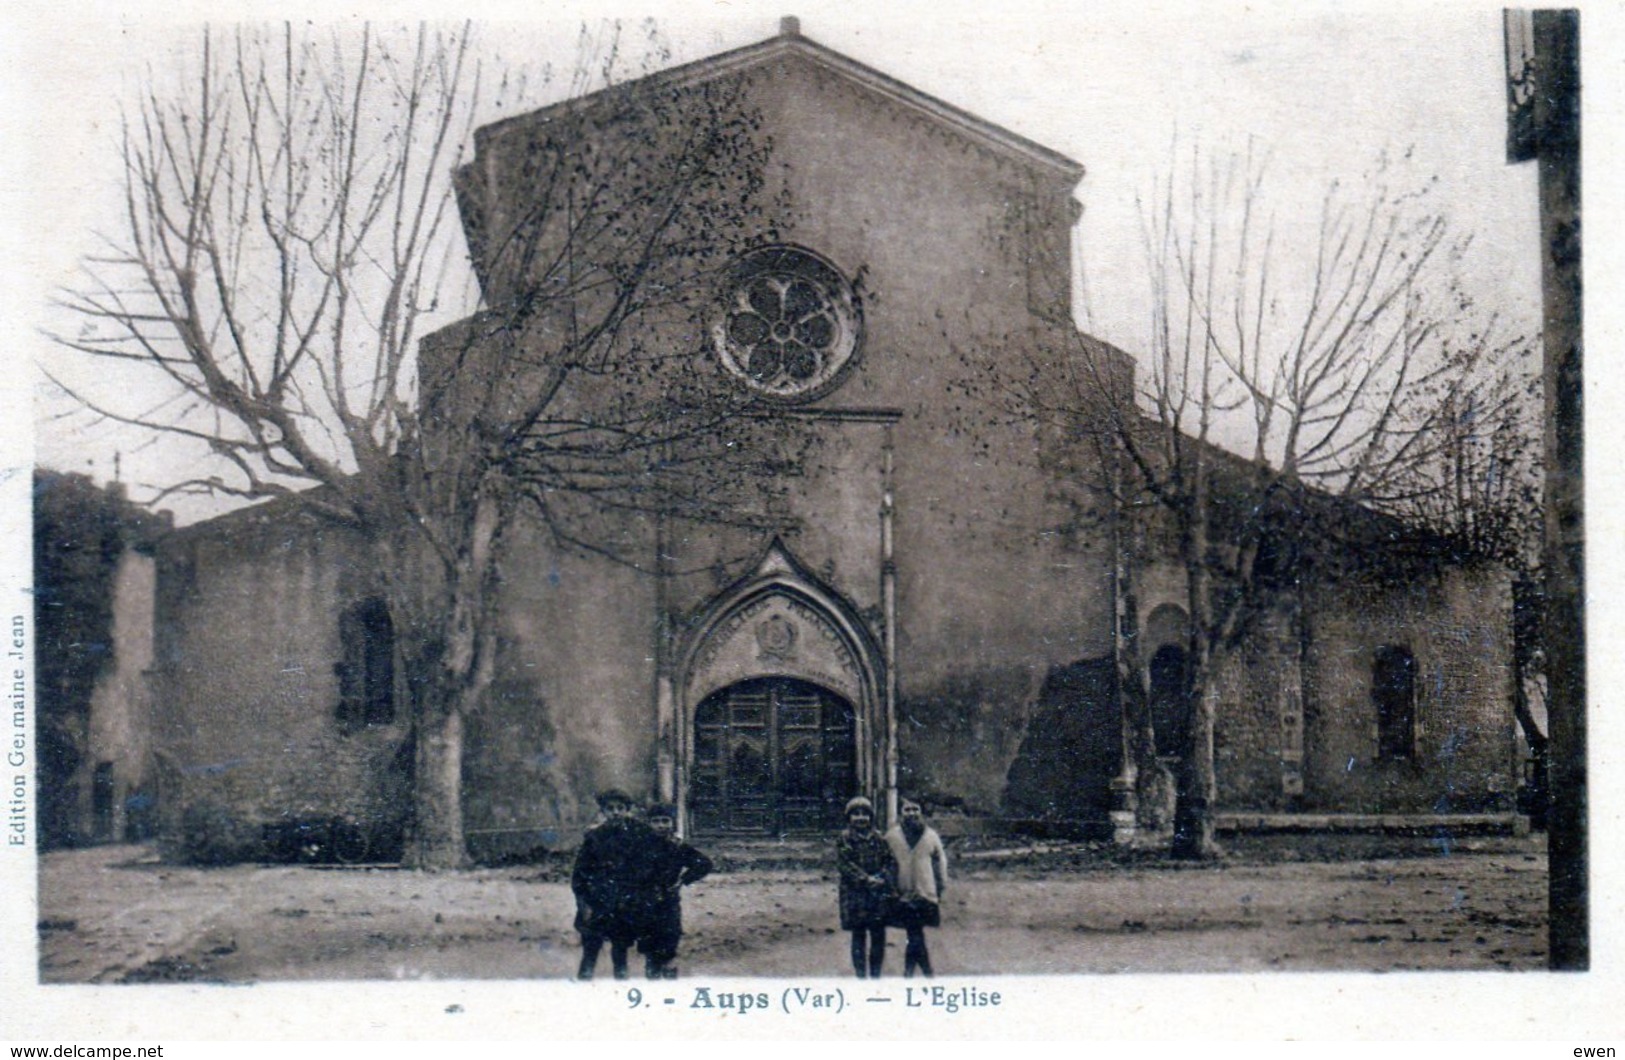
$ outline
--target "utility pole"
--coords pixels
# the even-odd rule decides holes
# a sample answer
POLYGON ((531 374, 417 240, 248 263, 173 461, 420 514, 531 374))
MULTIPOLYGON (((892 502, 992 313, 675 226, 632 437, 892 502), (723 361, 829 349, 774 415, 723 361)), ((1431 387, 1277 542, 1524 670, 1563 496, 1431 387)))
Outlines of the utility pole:
POLYGON ((1507 48, 1509 162, 1538 161, 1542 257, 1545 498, 1544 509, 1545 608, 1542 640, 1547 656, 1550 806, 1548 820, 1549 882, 1549 967, 1580 972, 1589 968, 1587 739, 1586 732, 1587 693, 1584 600, 1583 420, 1580 177, 1579 18, 1578 10, 1508 10, 1503 13, 1507 48))

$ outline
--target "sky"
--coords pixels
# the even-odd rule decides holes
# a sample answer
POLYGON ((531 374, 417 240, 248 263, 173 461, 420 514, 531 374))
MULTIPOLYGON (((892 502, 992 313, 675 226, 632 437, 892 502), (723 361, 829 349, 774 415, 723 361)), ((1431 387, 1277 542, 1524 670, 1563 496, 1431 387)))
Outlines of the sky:
MULTIPOLYGON (((1326 182, 1357 180, 1380 152, 1411 153, 1408 172, 1418 182, 1436 175, 1440 203, 1455 231, 1474 235, 1468 284, 1528 331, 1539 321, 1534 166, 1505 164, 1503 58, 1499 8, 1488 4, 1254 5, 1016 3, 999 8, 940 0, 872 5, 817 3, 668 3, 625 7, 628 20, 655 16, 677 62, 695 59, 771 36, 783 14, 797 14, 805 35, 931 94, 1080 161, 1087 171, 1075 194, 1085 209, 1074 237, 1075 305, 1082 327, 1132 352, 1144 349, 1147 329, 1140 202, 1171 167, 1174 145, 1223 152, 1254 143, 1266 152, 1271 207, 1285 219, 1313 217, 1326 182)), ((116 226, 117 130, 121 101, 172 58, 203 18, 221 14, 180 2, 162 6, 166 16, 88 14, 87 6, 37 7, 6 46, 8 209, 15 272, 8 299, 14 337, 55 372, 86 379, 103 369, 70 361, 37 332, 53 292, 71 285, 96 231, 116 226)), ((37 462, 107 478, 117 471, 138 498, 177 474, 184 462, 169 448, 68 408, 38 379, 37 462)), ((498 66, 568 64, 581 20, 601 17, 594 9, 548 4, 546 20, 515 18, 515 6, 457 6, 482 17, 488 59, 498 66)), ((275 6, 290 16, 350 8, 275 6)), ((449 7, 409 7, 407 13, 446 17, 449 7)), ((209 511, 176 503, 182 522, 209 511)), ((247 4, 244 13, 263 16, 272 7, 247 4)))

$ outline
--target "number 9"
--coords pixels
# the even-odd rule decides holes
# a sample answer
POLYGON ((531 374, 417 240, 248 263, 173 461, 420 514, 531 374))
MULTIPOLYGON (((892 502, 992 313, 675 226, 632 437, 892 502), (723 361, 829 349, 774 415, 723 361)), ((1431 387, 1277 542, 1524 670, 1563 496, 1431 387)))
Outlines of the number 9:
POLYGON ((627 999, 630 1007, 636 1008, 641 1004, 643 997, 640 989, 634 987, 628 990, 627 999))

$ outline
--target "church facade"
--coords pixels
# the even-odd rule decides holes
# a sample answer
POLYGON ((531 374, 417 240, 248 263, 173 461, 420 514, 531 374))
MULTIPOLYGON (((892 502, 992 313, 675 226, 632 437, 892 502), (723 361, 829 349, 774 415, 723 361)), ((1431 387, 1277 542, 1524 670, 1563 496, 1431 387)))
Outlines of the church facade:
MULTIPOLYGON (((810 41, 794 31, 660 76, 685 84, 736 78, 773 142, 773 236, 739 255, 717 281, 715 314, 697 353, 816 445, 816 458, 778 468, 765 527, 656 526, 651 562, 641 568, 555 545, 539 524, 512 526, 496 603, 503 643, 491 692, 464 730, 463 807, 470 852, 482 859, 570 845, 593 817, 593 792, 611 785, 676 803, 689 834, 767 836, 828 831, 854 793, 894 806, 899 790, 976 822, 1041 822, 1087 834, 1123 834, 1134 825, 1136 773, 1155 766, 1136 746, 1119 674, 1130 628, 1164 768, 1178 752, 1179 711, 1167 705, 1168 676, 1181 668, 1184 589, 1177 563, 1082 527, 1031 424, 971 422, 964 380, 995 369, 999 336, 1060 335, 1072 328, 1069 240, 1082 166, 810 41)), ((390 616, 363 575, 368 553, 348 532, 286 501, 174 531, 159 548, 152 731, 167 826, 262 830, 269 822, 328 817, 371 822, 386 849, 404 826, 412 780, 411 721, 392 654, 390 616)), ((1270 625, 1222 668, 1215 751, 1222 812, 1398 813, 1509 809, 1518 774, 1511 682, 1510 588, 1501 572, 1437 564, 1304 589, 1289 620, 1270 625)), ((522 211, 525 151, 551 120, 546 110, 483 129, 458 186, 465 228, 488 299, 517 283, 490 249, 506 218, 522 211)), ((425 339, 427 361, 450 339, 425 339)))

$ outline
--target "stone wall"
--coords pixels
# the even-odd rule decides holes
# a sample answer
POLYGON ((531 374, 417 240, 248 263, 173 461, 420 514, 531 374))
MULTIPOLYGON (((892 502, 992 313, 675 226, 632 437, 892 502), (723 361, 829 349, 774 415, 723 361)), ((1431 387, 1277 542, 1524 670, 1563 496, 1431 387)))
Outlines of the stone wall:
POLYGON ((656 724, 654 678, 657 634, 654 579, 650 573, 606 559, 553 548, 527 520, 511 534, 509 559, 504 565, 499 609, 503 637, 494 687, 465 731, 464 809, 471 850, 479 857, 572 846, 596 814, 595 792, 614 785, 641 799, 654 796, 656 724))
POLYGON ((112 625, 113 657, 111 667, 99 676, 92 694, 86 758, 79 777, 81 834, 96 840, 125 841, 144 837, 152 827, 156 795, 150 763, 150 736, 148 720, 151 699, 148 673, 153 661, 153 614, 157 570, 153 556, 127 548, 119 558, 113 578, 112 625), (111 791, 101 797, 109 800, 104 811, 97 806, 96 770, 104 764, 110 768, 111 791))
POLYGON ((1309 649, 1306 660, 1307 714, 1306 807, 1351 812, 1466 812, 1511 809, 1519 774, 1513 714, 1510 575, 1496 567, 1442 567, 1406 572, 1411 576, 1383 581, 1369 579, 1327 587, 1311 595, 1309 649), (1372 695, 1372 667, 1378 647, 1403 645, 1413 653, 1417 664, 1416 739, 1413 757, 1388 760, 1379 755, 1377 714, 1372 695))
MULTIPOLYGON (((1495 567, 1394 561, 1385 575, 1365 574, 1305 586, 1301 597, 1281 597, 1234 650, 1220 656, 1215 669, 1215 767, 1220 810, 1257 812, 1436 813, 1510 810, 1519 775, 1516 725, 1512 711, 1511 575, 1495 567), (1386 646, 1407 648, 1417 661, 1415 753, 1401 759, 1380 755, 1372 673, 1377 650, 1386 646)), ((1182 577, 1172 565, 1157 562, 1142 573, 1142 628, 1151 631, 1153 611, 1183 603, 1182 577)), ((1161 641, 1143 645, 1147 660, 1161 641)))
POLYGON ((1287 754, 1302 750, 1289 739, 1283 718, 1302 714, 1292 708, 1301 703, 1300 644, 1292 607, 1283 603, 1260 617, 1243 645, 1222 658, 1218 683, 1219 704, 1215 729, 1215 764, 1220 807, 1275 812, 1296 808, 1296 795, 1283 780, 1287 754))
POLYGON ((155 629, 153 745, 160 782, 164 834, 173 844, 191 830, 219 844, 224 857, 233 847, 254 848, 265 826, 292 820, 345 816, 397 829, 407 804, 402 783, 410 766, 405 709, 397 707, 393 723, 355 728, 340 725, 337 663, 341 657, 339 614, 365 595, 371 558, 356 536, 284 502, 245 510, 174 533, 159 548, 155 629))

